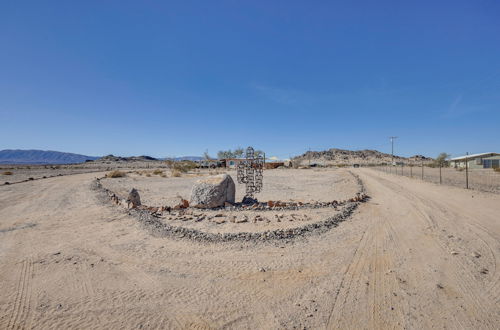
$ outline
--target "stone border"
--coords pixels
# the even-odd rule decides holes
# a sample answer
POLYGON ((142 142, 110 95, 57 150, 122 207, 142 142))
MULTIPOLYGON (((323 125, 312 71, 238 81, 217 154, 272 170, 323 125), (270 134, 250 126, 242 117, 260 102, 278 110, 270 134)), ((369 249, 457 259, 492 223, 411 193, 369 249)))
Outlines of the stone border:
MULTIPOLYGON (((369 198, 365 193, 365 189, 360 177, 349 171, 356 179, 364 198, 358 201, 346 203, 339 213, 322 221, 317 222, 294 228, 251 233, 252 232, 228 233, 208 233, 195 229, 170 225, 162 221, 155 215, 156 213, 149 210, 141 209, 130 209, 129 214, 134 216, 145 229, 152 235, 160 237, 185 238, 201 242, 221 242, 238 241, 242 242, 247 241, 267 241, 292 239, 297 237, 315 233, 323 233, 349 218, 356 209, 362 202, 366 202, 369 198)), ((128 205, 123 205, 126 201, 117 199, 117 196, 110 190, 102 186, 99 177, 92 182, 92 188, 103 194, 101 197, 108 201, 112 200, 117 204, 121 204, 126 207, 128 205)))

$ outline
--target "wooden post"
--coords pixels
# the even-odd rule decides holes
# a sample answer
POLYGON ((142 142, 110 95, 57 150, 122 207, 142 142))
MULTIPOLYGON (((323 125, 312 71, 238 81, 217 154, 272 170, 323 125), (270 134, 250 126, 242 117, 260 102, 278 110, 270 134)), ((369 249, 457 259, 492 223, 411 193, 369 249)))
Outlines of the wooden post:
MULTIPOLYGON (((465 159, 466 171, 466 189, 469 189, 468 178, 468 158, 467 155, 465 159)), ((468 155, 468 152, 465 154, 468 155)))

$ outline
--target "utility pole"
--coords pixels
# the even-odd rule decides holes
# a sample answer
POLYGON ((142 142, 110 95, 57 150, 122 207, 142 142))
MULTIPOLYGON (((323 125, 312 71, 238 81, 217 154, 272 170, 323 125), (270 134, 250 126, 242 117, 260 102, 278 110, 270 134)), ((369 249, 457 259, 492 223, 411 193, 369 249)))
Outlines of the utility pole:
POLYGON ((394 165, 394 140, 399 137, 395 136, 391 136, 390 138, 389 136, 391 143, 391 165, 394 165))

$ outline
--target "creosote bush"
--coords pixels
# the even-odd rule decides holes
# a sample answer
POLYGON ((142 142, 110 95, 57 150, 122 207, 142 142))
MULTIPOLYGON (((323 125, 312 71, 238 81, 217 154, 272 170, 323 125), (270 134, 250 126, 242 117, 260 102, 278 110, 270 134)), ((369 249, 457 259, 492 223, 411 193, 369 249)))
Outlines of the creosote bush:
POLYGON ((163 171, 159 169, 157 169, 153 171, 153 174, 156 175, 162 175, 163 173, 163 171))
POLYGON ((181 177, 182 174, 179 170, 175 169, 172 171, 172 176, 175 177, 181 177))
POLYGON ((126 174, 125 173, 121 171, 115 170, 116 171, 109 172, 106 176, 106 177, 111 178, 117 178, 126 176, 126 174))
POLYGON ((9 171, 6 171, 1 174, 5 175, 13 175, 13 172, 9 171))

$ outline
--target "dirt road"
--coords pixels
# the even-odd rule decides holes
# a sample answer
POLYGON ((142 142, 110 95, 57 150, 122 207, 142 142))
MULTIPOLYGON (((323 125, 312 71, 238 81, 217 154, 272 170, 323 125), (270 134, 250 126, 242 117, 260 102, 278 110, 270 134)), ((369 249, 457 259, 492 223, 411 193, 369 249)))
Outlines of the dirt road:
POLYGON ((436 328, 495 329, 500 323, 500 273, 497 267, 500 256, 500 196, 435 185, 363 169, 356 172, 365 183, 371 201, 360 206, 352 218, 326 233, 297 240, 290 244, 279 242, 260 244, 207 244, 153 237, 139 227, 135 219, 115 207, 101 202, 89 187, 96 174, 81 174, 0 187, 0 328, 253 328, 408 328, 413 329, 436 328))

